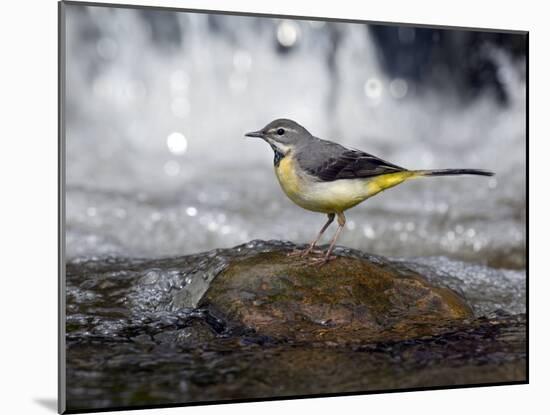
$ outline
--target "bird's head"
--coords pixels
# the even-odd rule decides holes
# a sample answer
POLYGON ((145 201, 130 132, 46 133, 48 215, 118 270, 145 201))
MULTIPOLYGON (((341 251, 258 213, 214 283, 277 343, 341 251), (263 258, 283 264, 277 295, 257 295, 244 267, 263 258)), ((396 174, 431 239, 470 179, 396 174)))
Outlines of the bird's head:
POLYGON ((256 137, 261 138, 267 142, 272 147, 274 151, 279 152, 285 155, 295 147, 312 137, 310 133, 303 127, 294 121, 289 119, 276 119, 268 124, 260 130, 244 134, 248 137, 256 137))

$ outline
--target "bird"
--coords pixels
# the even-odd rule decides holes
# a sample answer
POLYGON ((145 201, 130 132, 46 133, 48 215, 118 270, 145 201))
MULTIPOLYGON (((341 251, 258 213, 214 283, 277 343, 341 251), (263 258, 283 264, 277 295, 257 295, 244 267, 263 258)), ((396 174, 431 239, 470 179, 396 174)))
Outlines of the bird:
POLYGON ((332 253, 346 222, 346 218, 344 212, 379 193, 413 178, 462 175, 494 176, 493 172, 481 169, 458 168, 452 169, 410 170, 389 162, 363 151, 346 147, 335 142, 318 138, 311 134, 307 129, 291 119, 281 118, 268 123, 263 129, 246 133, 245 136, 259 138, 268 143, 274 152, 274 166, 275 174, 283 191, 292 202, 306 210, 326 214, 328 219, 315 238, 305 249, 293 251, 290 255, 308 256, 313 253, 322 254, 322 257, 314 258, 313 262, 322 265, 336 258, 332 253), (315 250, 316 245, 336 217, 338 226, 326 252, 315 250))

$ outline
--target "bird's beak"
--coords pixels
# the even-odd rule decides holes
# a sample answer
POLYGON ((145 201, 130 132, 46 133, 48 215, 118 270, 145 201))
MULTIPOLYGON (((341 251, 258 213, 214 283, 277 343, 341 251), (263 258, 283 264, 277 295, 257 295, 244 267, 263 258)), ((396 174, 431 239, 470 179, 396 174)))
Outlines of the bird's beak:
POLYGON ((260 130, 261 131, 257 131, 246 133, 245 136, 250 137, 264 138, 264 133, 260 130))

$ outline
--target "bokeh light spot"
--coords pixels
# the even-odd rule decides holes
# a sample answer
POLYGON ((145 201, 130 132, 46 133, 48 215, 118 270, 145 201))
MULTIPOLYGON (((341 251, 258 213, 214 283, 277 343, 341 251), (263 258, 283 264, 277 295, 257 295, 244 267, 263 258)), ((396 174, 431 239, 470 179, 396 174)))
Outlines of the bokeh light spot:
POLYGON ((173 132, 168 135, 166 143, 168 148, 171 153, 175 154, 180 155, 185 153, 187 149, 187 139, 182 133, 178 132, 173 132))
POLYGON ((167 176, 174 176, 178 175, 180 171, 180 167, 179 163, 173 160, 169 160, 171 161, 167 161, 164 165, 164 170, 167 176))
POLYGON ((370 78, 365 82, 364 87, 364 92, 367 97, 371 99, 379 99, 381 96, 383 91, 383 87, 381 81, 377 78, 370 78))
POLYGON ((277 28, 277 39, 280 45, 288 48, 294 46, 298 39, 299 31, 298 27, 295 22, 286 20, 280 23, 277 28))
POLYGON ((389 87, 390 93, 394 98, 399 99, 405 97, 408 91, 408 84, 406 80, 400 78, 396 78, 391 82, 389 87))
POLYGON ((185 211, 188 216, 193 217, 197 215, 198 211, 195 207, 191 206, 187 208, 186 211, 185 211))

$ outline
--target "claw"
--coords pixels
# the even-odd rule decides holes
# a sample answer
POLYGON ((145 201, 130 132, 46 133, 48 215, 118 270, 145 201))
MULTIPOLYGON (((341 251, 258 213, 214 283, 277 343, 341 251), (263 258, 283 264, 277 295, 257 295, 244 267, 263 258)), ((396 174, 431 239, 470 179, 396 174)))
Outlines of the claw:
POLYGON ((295 249, 292 251, 287 253, 287 256, 290 257, 300 256, 300 257, 304 256, 304 253, 308 250, 303 250, 295 249))
POLYGON ((331 255, 329 256, 325 256, 321 258, 313 258, 308 261, 310 261, 310 265, 315 266, 322 266, 333 260, 337 258, 337 256, 331 255))
POLYGON ((325 252, 319 249, 313 249, 307 248, 302 250, 296 249, 286 254, 288 255, 286 256, 293 257, 297 256, 301 257, 305 257, 311 254, 314 255, 323 255, 325 252))
POLYGON ((305 253, 304 257, 305 256, 312 254, 310 255, 324 255, 325 253, 326 252, 320 249, 310 249, 309 252, 305 253))

